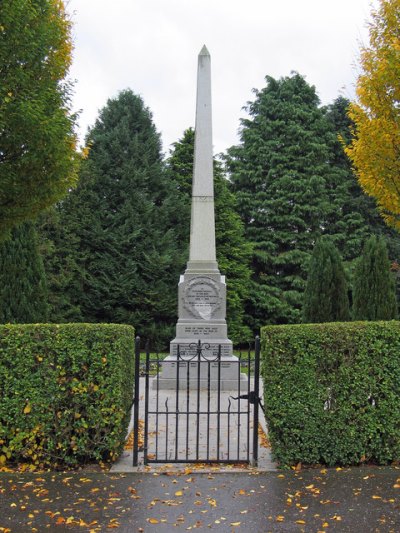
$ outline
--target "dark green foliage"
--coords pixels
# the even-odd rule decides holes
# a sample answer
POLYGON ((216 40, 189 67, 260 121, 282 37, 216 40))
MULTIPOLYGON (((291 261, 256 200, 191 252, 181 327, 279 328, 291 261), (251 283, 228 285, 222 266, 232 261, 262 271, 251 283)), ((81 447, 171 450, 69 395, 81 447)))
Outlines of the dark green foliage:
POLYGON ((349 144, 351 140, 351 128, 354 126, 348 116, 347 111, 350 104, 349 100, 339 96, 333 103, 324 109, 328 127, 332 129, 335 134, 331 139, 330 148, 330 162, 332 170, 332 179, 329 183, 331 201, 335 208, 329 221, 328 232, 334 235, 334 241, 345 261, 352 262, 361 255, 363 245, 371 234, 384 236, 389 248, 389 254, 392 259, 400 258, 400 238, 397 232, 387 226, 378 211, 375 200, 363 192, 352 169, 351 164, 344 151, 343 146, 349 144))
POLYGON ((388 463, 400 460, 400 411, 399 394, 400 372, 400 322, 386 322, 334 323, 330 324, 265 327, 262 331, 262 370, 264 381, 264 401, 273 454, 282 466, 294 465, 300 462, 304 464, 355 465, 365 462, 388 463))
POLYGON ((46 279, 42 259, 39 253, 36 232, 32 223, 28 222, 12 229, 9 239, 0 244, 0 323, 31 323, 47 321, 48 312, 46 279))
POLYGON ((52 231, 60 264, 53 264, 53 274, 60 280, 58 287, 54 280, 53 288, 58 294, 53 300, 58 301, 62 293, 66 294, 64 321, 74 318, 88 322, 109 322, 135 325, 140 335, 165 344, 172 336, 173 318, 176 314, 176 286, 178 278, 176 263, 176 240, 171 230, 166 200, 171 192, 170 186, 163 173, 160 140, 153 123, 151 115, 140 97, 127 90, 108 102, 88 136, 89 156, 82 166, 79 185, 58 208, 59 214, 52 231))
POLYGON ((393 276, 390 271, 387 248, 384 240, 373 235, 365 244, 362 254, 357 263, 354 274, 353 287, 353 318, 356 320, 386 320, 397 318, 397 305, 395 287, 393 276))
POLYGON ((278 80, 267 77, 267 87, 255 92, 256 98, 246 106, 250 117, 242 121, 240 145, 229 149, 226 163, 231 175, 232 189, 237 197, 238 211, 245 225, 246 238, 253 244, 254 250, 252 261, 253 274, 250 286, 250 295, 246 305, 246 317, 254 332, 265 323, 295 323, 301 320, 306 274, 314 243, 322 235, 329 235, 345 261, 346 270, 352 272, 354 260, 361 254, 363 242, 372 233, 385 235, 389 243, 390 257, 394 260, 400 257, 400 238, 384 224, 373 202, 361 190, 344 153, 342 142, 349 142, 351 125, 346 113, 348 101, 339 97, 331 106, 321 108, 315 91, 298 73, 278 80))
POLYGON ((44 259, 48 289, 48 303, 51 310, 50 317, 52 322, 56 323, 71 322, 82 322, 82 316, 79 305, 79 299, 75 297, 76 304, 72 300, 72 289, 79 278, 79 271, 76 262, 76 254, 71 253, 79 240, 76 234, 70 230, 69 224, 62 226, 61 215, 62 206, 58 205, 44 212, 38 217, 37 226, 40 253, 44 259))
POLYGON ((0 438, 2 445, 0 460, 6 458, 11 462, 26 462, 54 468, 77 465, 91 461, 114 460, 122 450, 130 417, 134 372, 134 330, 131 326, 77 324, 55 325, 14 325, 0 326, 0 388, 2 395, 0 406, 0 438))
POLYGON ((240 134, 241 144, 228 150, 227 164, 231 174, 232 188, 237 197, 238 211, 245 225, 246 237, 254 246, 252 263, 253 277, 250 299, 246 311, 254 331, 266 323, 297 322, 301 320, 301 310, 307 267, 313 244, 323 232, 334 208, 328 193, 327 184, 331 178, 331 167, 329 163, 329 143, 333 133, 327 129, 327 122, 319 106, 319 100, 313 87, 309 86, 299 74, 277 80, 266 77, 267 87, 255 92, 255 100, 246 107, 251 118, 243 119, 240 134))
MULTIPOLYGON (((251 335, 248 327, 244 325, 244 308, 243 303, 248 293, 248 287, 250 276, 249 262, 251 253, 251 248, 244 238, 243 224, 235 211, 236 204, 234 195, 230 192, 222 171, 221 164, 215 159, 214 168, 215 222, 217 259, 221 273, 227 276, 227 318, 229 335, 235 344, 248 340, 251 335)), ((180 244, 181 273, 183 271, 188 257, 190 226, 190 214, 194 150, 194 130, 190 128, 185 131, 182 139, 174 144, 170 157, 167 162, 169 177, 176 191, 171 198, 176 217, 173 222, 180 244)))
POLYGON ((317 242, 314 248, 310 263, 304 297, 303 318, 304 322, 310 322, 314 323, 327 322, 346 321, 350 319, 349 306, 348 290, 345 272, 339 252, 330 239, 326 237, 322 237, 317 242))
POLYGON ((0 5, 0 228, 0 240, 9 235, 10 228, 36 216, 43 209, 49 207, 65 195, 76 180, 76 168, 79 157, 76 151, 76 137, 74 133, 76 118, 70 111, 71 87, 66 78, 71 61, 71 45, 70 23, 64 9, 63 3, 57 0, 1 0, 0 5))

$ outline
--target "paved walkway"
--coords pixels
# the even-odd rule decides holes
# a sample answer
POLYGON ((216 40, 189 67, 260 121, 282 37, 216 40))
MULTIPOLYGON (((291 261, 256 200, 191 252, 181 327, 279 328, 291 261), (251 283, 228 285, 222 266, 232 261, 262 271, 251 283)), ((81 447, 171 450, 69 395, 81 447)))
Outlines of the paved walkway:
MULTIPOLYGON (((168 464, 172 461, 189 461, 193 459, 200 461, 220 460, 238 462, 252 461, 253 447, 253 406, 246 400, 235 400, 237 393, 233 391, 221 391, 219 399, 217 391, 213 390, 209 392, 192 390, 188 396, 185 390, 179 391, 178 398, 175 390, 157 390, 149 388, 149 431, 148 456, 152 459, 158 458, 168 464), (176 416, 176 405, 178 405, 180 414, 176 416), (163 413, 156 416, 157 410, 163 413)), ((144 466, 143 451, 139 455, 139 467, 133 467, 133 450, 126 450, 112 468, 112 472, 125 472, 165 470, 165 466, 155 463, 144 466)), ((264 447, 265 440, 260 439, 258 450, 258 469, 264 471, 276 471, 276 465, 272 460, 269 448, 264 447)), ((145 421, 145 378, 140 378, 140 402, 139 419, 145 421)), ((259 420, 262 431, 265 435, 267 431, 263 411, 259 408, 259 420)), ((232 471, 232 465, 220 466, 221 469, 232 471)), ((133 428, 133 411, 129 430, 133 428)), ((254 383, 252 380, 249 388, 253 390, 254 383)), ((262 393, 262 383, 260 379, 260 396, 262 393)), ((182 466, 179 462, 175 468, 182 466)))
POLYGON ((88 533, 115 531, 119 533, 171 533, 191 531, 216 531, 220 533, 238 533, 248 531, 255 533, 295 532, 314 533, 398 533, 400 529, 400 469, 393 468, 362 467, 350 469, 314 469, 299 471, 255 473, 257 472, 199 474, 188 468, 180 473, 164 473, 90 474, 86 473, 0 474, 0 531, 11 533, 59 533, 65 531, 88 533))

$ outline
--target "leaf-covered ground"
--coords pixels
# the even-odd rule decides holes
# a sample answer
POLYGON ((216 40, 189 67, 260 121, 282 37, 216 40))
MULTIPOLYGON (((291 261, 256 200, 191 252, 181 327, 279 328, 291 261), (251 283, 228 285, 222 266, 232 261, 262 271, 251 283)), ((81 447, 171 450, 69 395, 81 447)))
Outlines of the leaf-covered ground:
POLYGON ((400 467, 362 467, 349 469, 314 469, 284 472, 202 473, 187 468, 183 471, 133 474, 79 473, 65 473, 21 474, 4 472, 0 474, 0 533, 15 533, 72 531, 97 532, 116 530, 122 532, 139 532, 209 530, 223 532, 249 531, 253 533, 280 532, 399 532, 400 528, 400 467))

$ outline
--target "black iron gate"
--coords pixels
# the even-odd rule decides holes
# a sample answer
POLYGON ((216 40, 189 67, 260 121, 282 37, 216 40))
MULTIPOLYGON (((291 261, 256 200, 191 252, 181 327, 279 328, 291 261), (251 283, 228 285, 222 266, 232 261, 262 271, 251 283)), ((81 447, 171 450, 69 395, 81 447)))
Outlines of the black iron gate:
POLYGON ((247 353, 228 360, 221 355, 221 347, 200 342, 177 349, 177 357, 160 358, 157 354, 151 354, 147 344, 145 352, 144 378, 140 379, 141 360, 140 339, 136 339, 134 420, 134 437, 133 464, 138 465, 140 417, 143 417, 143 463, 249 463, 256 465, 258 460, 259 374, 260 342, 257 336, 253 353, 249 348, 247 353))

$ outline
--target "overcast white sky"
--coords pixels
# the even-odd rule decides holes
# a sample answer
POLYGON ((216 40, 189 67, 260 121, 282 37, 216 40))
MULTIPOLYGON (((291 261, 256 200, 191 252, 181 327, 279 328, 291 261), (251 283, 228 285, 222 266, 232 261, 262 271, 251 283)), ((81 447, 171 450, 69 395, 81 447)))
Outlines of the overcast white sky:
POLYGON ((252 88, 264 88, 266 74, 278 78, 296 71, 305 76, 308 82, 314 85, 323 104, 331 103, 339 94, 353 99, 360 43, 368 44, 367 22, 370 18, 371 9, 377 5, 377 0, 112 0, 67 0, 67 9, 74 23, 73 35, 75 44, 74 60, 70 75, 76 80, 74 102, 75 109, 81 109, 80 132, 82 138, 109 97, 115 97, 119 91, 128 88, 141 95, 153 114, 155 124, 162 136, 164 152, 168 154, 171 143, 179 139, 186 127, 194 126, 197 56, 204 43, 210 52, 212 63, 213 123, 214 152, 219 153, 238 141, 239 118, 246 115, 242 109, 246 102, 253 99, 252 88))

